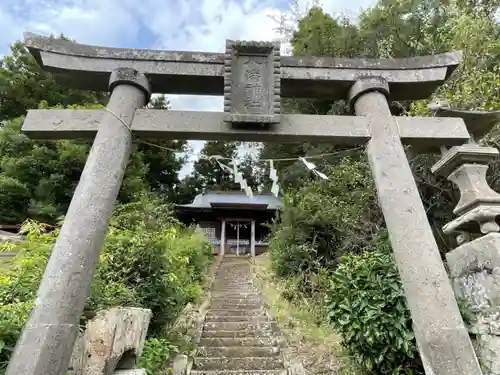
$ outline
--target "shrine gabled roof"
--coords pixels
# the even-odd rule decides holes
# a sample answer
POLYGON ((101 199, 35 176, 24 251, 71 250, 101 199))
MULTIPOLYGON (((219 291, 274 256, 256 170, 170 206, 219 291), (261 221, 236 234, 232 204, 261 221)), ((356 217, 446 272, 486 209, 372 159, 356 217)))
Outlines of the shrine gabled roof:
POLYGON ((183 208, 204 209, 221 208, 240 207, 244 206, 250 208, 256 208, 268 210, 280 210, 283 206, 283 200, 270 194, 254 195, 253 197, 249 197, 243 193, 237 192, 231 192, 217 191, 197 195, 191 204, 179 205, 176 207, 183 208))

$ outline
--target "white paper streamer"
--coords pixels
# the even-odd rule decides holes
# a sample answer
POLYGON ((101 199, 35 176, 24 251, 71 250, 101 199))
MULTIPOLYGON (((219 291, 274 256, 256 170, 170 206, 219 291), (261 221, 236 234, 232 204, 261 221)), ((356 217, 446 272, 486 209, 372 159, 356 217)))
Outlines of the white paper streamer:
POLYGON ((308 161, 304 158, 303 157, 299 157, 299 160, 301 160, 305 166, 315 174, 321 178, 327 180, 328 178, 326 175, 321 172, 317 171, 316 168, 315 164, 312 163, 308 161))
POLYGON ((280 187, 278 183, 274 183, 273 181, 273 184, 271 188, 271 193, 277 197, 278 197, 279 191, 280 191, 280 187))
POLYGON ((243 190, 248 197, 253 197, 253 193, 252 189, 248 186, 247 182, 243 175, 238 169, 237 163, 235 159, 232 159, 232 164, 233 168, 232 169, 229 167, 221 163, 216 159, 222 169, 223 169, 234 176, 233 177, 235 183, 239 183, 240 185, 241 190, 243 190))
POLYGON ((272 181, 271 193, 277 197, 278 197, 279 191, 280 191, 280 187, 278 183, 278 177, 276 169, 275 170, 273 160, 270 160, 270 172, 269 176, 272 181))

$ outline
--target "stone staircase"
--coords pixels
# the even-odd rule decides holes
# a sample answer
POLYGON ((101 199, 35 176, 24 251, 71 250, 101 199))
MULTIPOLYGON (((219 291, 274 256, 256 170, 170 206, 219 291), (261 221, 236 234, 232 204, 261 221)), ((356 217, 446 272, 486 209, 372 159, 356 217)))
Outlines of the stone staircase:
POLYGON ((273 334, 273 323, 268 316, 262 300, 252 284, 249 259, 243 256, 226 256, 222 262, 214 280, 211 296, 210 308, 207 313, 201 337, 191 373, 193 375, 283 375, 287 374, 277 339, 273 334))

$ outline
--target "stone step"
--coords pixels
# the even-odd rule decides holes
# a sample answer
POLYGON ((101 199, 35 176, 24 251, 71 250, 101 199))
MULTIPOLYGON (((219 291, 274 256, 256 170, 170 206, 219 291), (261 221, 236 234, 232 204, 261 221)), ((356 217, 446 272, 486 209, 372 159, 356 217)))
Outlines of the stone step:
POLYGON ((238 294, 242 293, 247 294, 253 293, 257 294, 258 292, 257 288, 252 286, 235 286, 233 287, 226 285, 222 287, 218 287, 214 286, 212 289, 212 293, 234 293, 238 294))
POLYGON ((254 288, 255 286, 256 285, 250 282, 233 282, 225 280, 220 282, 216 282, 212 285, 212 289, 233 289, 250 288, 254 288))
POLYGON ((214 283, 222 283, 226 282, 235 283, 239 283, 243 284, 254 283, 252 277, 248 274, 247 276, 245 271, 241 270, 234 274, 232 274, 224 273, 216 275, 215 278, 214 283))
POLYGON ((215 298, 214 299, 223 297, 224 298, 236 299, 243 298, 248 298, 252 299, 261 298, 260 294, 254 291, 216 291, 211 293, 211 298, 215 298))
POLYGON ((244 322, 263 323, 268 322, 268 317, 265 315, 250 316, 246 315, 242 315, 238 316, 238 315, 233 316, 229 315, 207 315, 204 322, 244 322))
POLYGON ((235 294, 237 293, 227 294, 222 293, 216 295, 212 294, 212 298, 211 299, 212 301, 223 300, 251 300, 249 301, 257 300, 262 301, 262 299, 260 295, 254 294, 235 294))
POLYGON ((232 298, 219 297, 215 298, 212 298, 210 302, 215 305, 220 303, 239 304, 253 304, 257 305, 262 303, 262 299, 260 298, 232 298))
POLYGON ((287 370, 249 370, 248 371, 242 370, 219 370, 221 371, 214 370, 204 371, 192 370, 189 374, 196 375, 287 375, 287 370))
POLYGON ((238 296, 242 294, 245 295, 256 295, 260 296, 257 289, 255 288, 226 288, 220 289, 212 288, 211 293, 213 295, 238 295, 238 296))
POLYGON ((207 330, 203 329, 201 337, 204 338, 246 338, 244 337, 253 338, 271 338, 271 331, 247 331, 239 330, 241 331, 219 330, 207 330))
POLYGON ((206 317, 219 316, 267 316, 265 308, 255 308, 246 310, 236 309, 218 309, 212 307, 207 313, 206 317))
POLYGON ((280 356, 273 357, 234 357, 230 358, 218 357, 194 357, 194 368, 200 370, 276 370, 284 368, 284 363, 280 356))
POLYGON ((235 310, 240 310, 255 309, 264 308, 264 306, 262 302, 258 304, 252 304, 242 303, 238 304, 228 303, 215 303, 211 302, 210 304, 210 308, 213 309, 224 310, 222 309, 235 310))
POLYGON ((245 304, 249 305, 251 304, 258 305, 259 305, 264 301, 260 298, 252 298, 254 299, 246 298, 233 299, 229 298, 222 298, 218 297, 220 298, 214 298, 210 299, 211 305, 223 304, 221 303, 230 304, 245 304))
POLYGON ((199 344, 201 346, 224 346, 228 347, 235 346, 270 346, 277 345, 277 341, 270 337, 213 337, 201 337, 199 344))
POLYGON ((259 331, 266 330, 271 330, 271 325, 269 321, 259 322, 251 322, 253 321, 245 322, 229 322, 205 322, 204 329, 212 331, 213 330, 233 331, 242 330, 246 331, 261 330, 259 331))
POLYGON ((261 357, 276 356, 280 354, 279 347, 267 346, 224 346, 220 347, 212 346, 203 346, 197 348, 197 356, 200 357, 261 357))

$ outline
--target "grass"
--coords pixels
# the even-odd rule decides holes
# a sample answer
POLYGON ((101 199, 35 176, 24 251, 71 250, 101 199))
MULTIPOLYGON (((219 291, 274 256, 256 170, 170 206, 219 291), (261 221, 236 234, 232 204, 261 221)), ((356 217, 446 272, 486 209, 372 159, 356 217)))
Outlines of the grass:
POLYGON ((287 287, 272 277, 269 257, 265 254, 256 258, 256 263, 252 266, 255 279, 260 288, 262 295, 274 316, 286 341, 285 355, 298 359, 310 375, 362 375, 363 373, 355 368, 343 351, 338 335, 327 322, 320 308, 312 306, 305 301, 293 303, 286 300, 283 295, 287 287))

